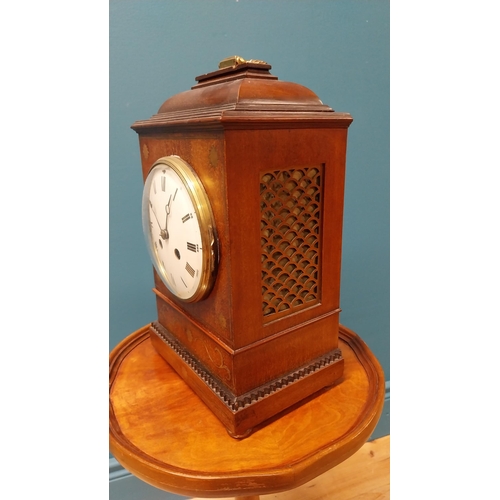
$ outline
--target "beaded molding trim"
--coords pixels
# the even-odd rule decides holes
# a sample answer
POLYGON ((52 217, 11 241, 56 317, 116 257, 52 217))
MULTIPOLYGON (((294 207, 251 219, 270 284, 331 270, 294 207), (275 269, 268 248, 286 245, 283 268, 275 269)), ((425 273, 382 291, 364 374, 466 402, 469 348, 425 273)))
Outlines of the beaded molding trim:
POLYGON ((176 338, 171 335, 159 322, 153 322, 150 327, 157 335, 160 338, 194 371, 231 411, 235 413, 252 404, 325 367, 329 366, 342 359, 342 355, 340 349, 336 349, 317 359, 312 363, 306 366, 300 368, 284 376, 243 395, 236 397, 206 370, 181 344, 176 338))

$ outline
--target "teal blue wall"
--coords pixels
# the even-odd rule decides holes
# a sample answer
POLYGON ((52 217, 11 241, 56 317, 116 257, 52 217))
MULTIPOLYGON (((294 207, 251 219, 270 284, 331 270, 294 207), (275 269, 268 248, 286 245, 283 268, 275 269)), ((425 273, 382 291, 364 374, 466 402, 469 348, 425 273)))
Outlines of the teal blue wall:
MULTIPOLYGON (((155 319, 155 303, 152 293, 152 269, 143 240, 140 214, 142 183, 137 135, 129 127, 135 120, 149 118, 167 98, 193 86, 195 76, 214 70, 222 58, 232 55, 265 60, 273 66, 271 72, 281 80, 297 82, 313 90, 323 102, 337 110, 351 113, 354 121, 349 130, 346 182, 341 299, 341 322, 358 333, 372 349, 384 368, 386 379, 390 380, 389 351, 389 0, 196 0, 142 1, 110 0, 110 216, 110 298, 110 349, 130 333, 155 319)), ((379 436, 389 433, 387 419, 380 423, 379 436)))

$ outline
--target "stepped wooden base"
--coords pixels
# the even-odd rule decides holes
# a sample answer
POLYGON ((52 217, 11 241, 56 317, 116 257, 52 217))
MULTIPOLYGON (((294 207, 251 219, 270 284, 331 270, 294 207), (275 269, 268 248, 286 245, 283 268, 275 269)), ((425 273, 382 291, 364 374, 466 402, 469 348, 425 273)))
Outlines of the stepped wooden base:
POLYGON ((184 380, 225 426, 230 436, 239 439, 249 436, 256 427, 297 403, 304 400, 321 389, 331 386, 340 380, 343 372, 344 362, 340 349, 336 349, 283 376, 242 395, 237 396, 215 378, 163 327, 155 321, 150 327, 151 341, 156 350, 184 380))

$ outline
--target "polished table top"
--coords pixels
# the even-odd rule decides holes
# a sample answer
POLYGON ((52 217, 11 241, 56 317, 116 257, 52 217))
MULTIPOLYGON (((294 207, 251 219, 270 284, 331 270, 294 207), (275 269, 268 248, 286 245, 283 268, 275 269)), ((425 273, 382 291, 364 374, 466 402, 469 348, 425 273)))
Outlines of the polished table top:
POLYGON ((146 326, 124 339, 110 354, 110 449, 117 460, 129 471, 146 482, 160 489, 187 496, 210 497, 244 496, 274 493, 291 489, 308 481, 345 460, 359 449, 371 435, 381 415, 385 391, 384 376, 379 363, 359 336, 344 326, 339 327, 340 346, 345 360, 344 376, 338 384, 311 397, 304 403, 291 408, 241 441, 231 438, 222 424, 152 347, 146 326))

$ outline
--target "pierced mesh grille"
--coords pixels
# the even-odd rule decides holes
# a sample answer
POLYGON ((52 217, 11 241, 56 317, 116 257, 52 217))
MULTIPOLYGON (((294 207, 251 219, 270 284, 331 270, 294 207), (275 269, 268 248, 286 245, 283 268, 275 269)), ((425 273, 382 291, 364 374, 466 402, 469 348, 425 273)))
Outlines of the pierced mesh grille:
POLYGON ((282 171, 273 171, 262 175, 260 186, 262 269, 262 310, 266 322, 291 313, 299 309, 313 305, 319 301, 319 258, 321 218, 322 167, 308 167, 282 171))

